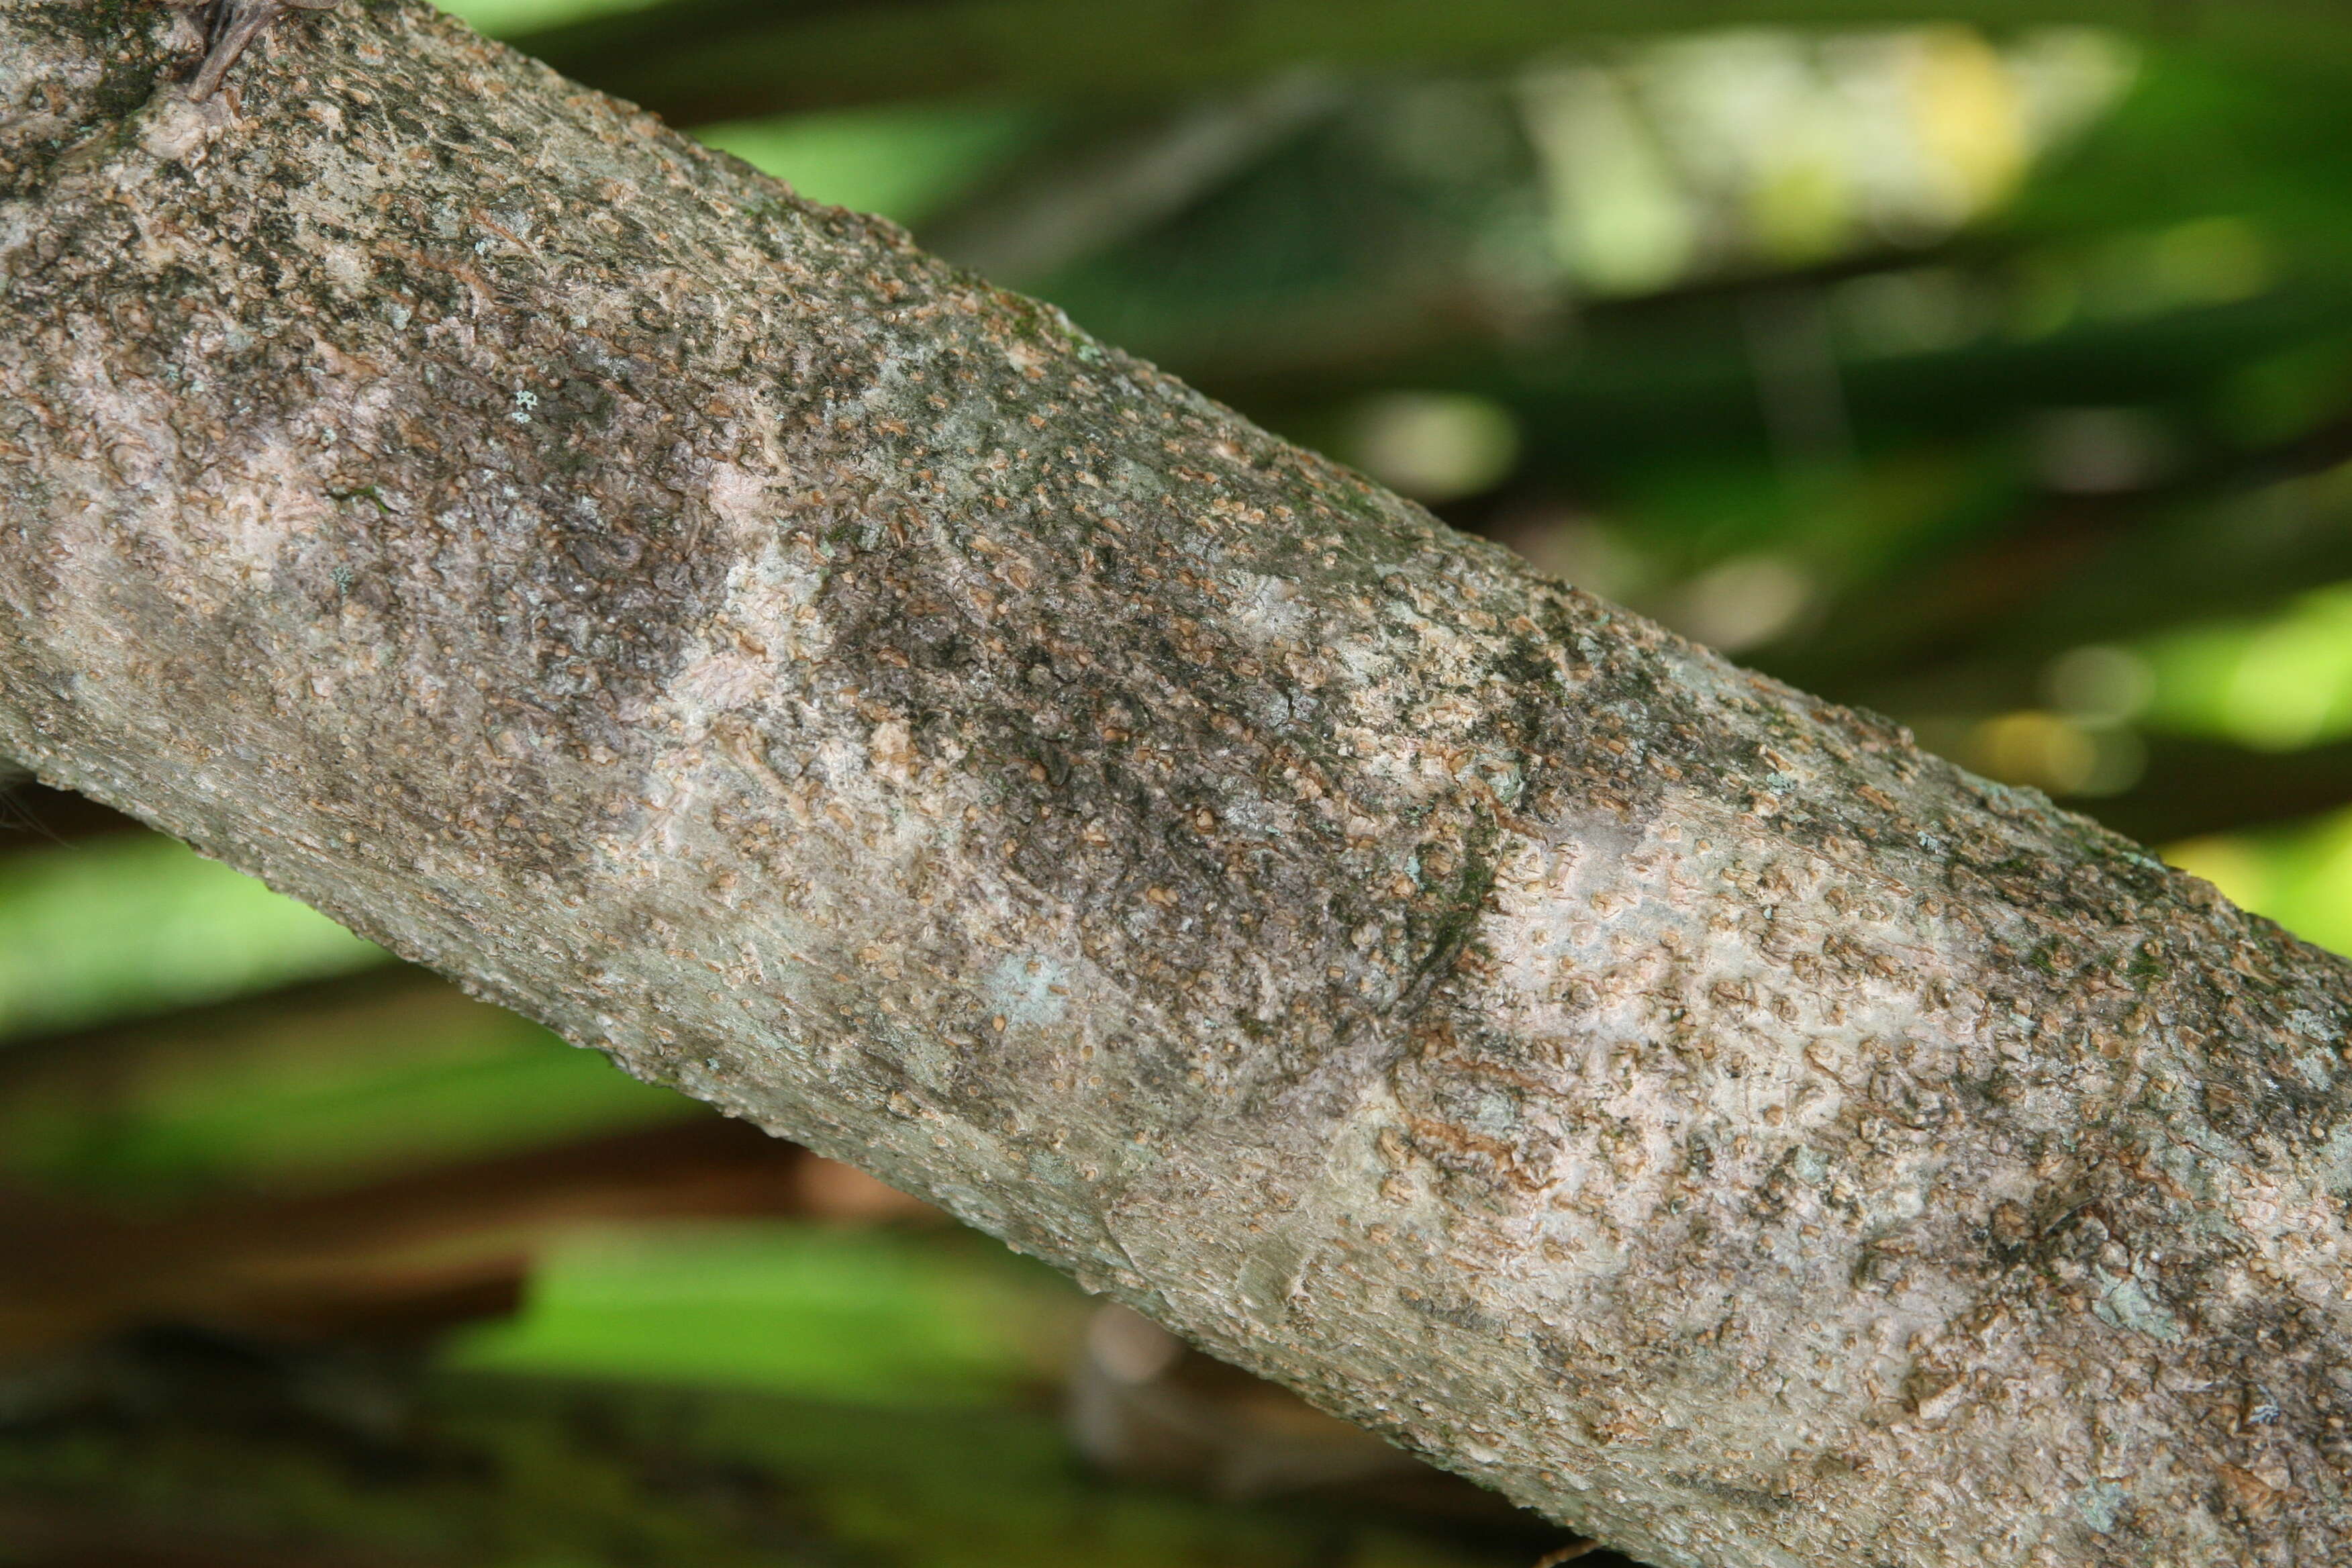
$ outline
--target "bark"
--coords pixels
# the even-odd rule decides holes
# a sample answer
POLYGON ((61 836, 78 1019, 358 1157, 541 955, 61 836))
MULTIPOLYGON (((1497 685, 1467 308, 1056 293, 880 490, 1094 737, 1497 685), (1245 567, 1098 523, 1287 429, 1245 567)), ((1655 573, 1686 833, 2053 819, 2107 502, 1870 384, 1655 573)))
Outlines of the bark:
POLYGON ((193 66, 193 33, 158 12, 65 0, 1 5, 0 751, 176 834, 650 1078, 874 1171, 1252 1368, 1574 1527, 1669 1568, 2329 1563, 2352 1551, 2345 1193, 2352 1184, 2347 969, 2090 823, 1922 755, 1895 726, 1802 696, 1525 568, 855 215, 820 207, 404 0, 375 0, 281 28, 206 106, 155 84, 193 66))

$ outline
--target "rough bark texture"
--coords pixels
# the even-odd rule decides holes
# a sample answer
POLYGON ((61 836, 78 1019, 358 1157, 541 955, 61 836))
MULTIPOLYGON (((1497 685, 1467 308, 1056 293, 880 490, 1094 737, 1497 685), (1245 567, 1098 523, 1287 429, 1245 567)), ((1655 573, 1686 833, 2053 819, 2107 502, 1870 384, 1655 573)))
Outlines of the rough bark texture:
POLYGON ((2352 1555, 2347 970, 2085 821, 1923 756, 1892 726, 1802 697, 1521 566, 852 214, 824 208, 400 0, 285 26, 203 107, 163 87, 194 63, 186 25, 107 0, 0 0, 0 751, 157 824, 651 1078, 877 1172, 1254 1368, 1572 1525, 1670 1568, 2319 1564, 2352 1555))

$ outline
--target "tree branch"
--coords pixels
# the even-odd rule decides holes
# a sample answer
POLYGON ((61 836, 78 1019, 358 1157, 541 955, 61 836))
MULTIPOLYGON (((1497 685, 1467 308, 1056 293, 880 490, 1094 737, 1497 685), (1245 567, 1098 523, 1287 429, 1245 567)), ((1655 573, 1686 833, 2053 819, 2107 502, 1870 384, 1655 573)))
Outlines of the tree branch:
POLYGON ((856 216, 797 203, 779 186, 404 0, 370 0, 257 48, 214 103, 154 86, 194 61, 161 14, 61 0, 0 7, 0 751, 176 834, 623 1064, 920 1193, 1236 1360, 1573 1526, 1669 1568, 2326 1562, 2352 1542, 2346 1248, 2347 970, 2085 821, 1923 756, 1891 725, 1810 700, 1524 568, 856 216))

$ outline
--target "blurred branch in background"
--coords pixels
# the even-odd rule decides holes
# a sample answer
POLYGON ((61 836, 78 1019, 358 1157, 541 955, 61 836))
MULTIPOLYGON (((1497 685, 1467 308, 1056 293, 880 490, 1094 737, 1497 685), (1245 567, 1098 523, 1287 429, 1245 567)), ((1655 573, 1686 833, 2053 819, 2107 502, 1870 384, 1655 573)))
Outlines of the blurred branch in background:
POLYGON ((5 1387, 15 1419, 0 1438, 0 1525, 16 1560, 188 1567, 202 1563, 692 1563, 697 1568, 853 1562, 987 1568, 1008 1563, 1253 1568, 1523 1568, 1557 1538, 1479 1513, 1482 1493, 1430 1472, 1426 1487, 1448 1500, 1434 1507, 1343 1481, 1286 1504, 1197 1498, 1165 1486, 1107 1486, 1074 1469, 1051 1406, 1023 1403, 925 1407, 737 1388, 421 1371, 411 1362, 362 1350, 284 1347, 185 1331, 148 1333, 58 1365, 37 1384, 5 1387), (122 1477, 136 1477, 140 1506, 124 1507, 122 1477))
POLYGON ((1608 0, 1471 0, 1439 9, 1402 0, 1142 0, 1110 7, 1067 0, 906 0, 877 5, 838 0, 662 0, 567 5, 565 21, 543 0, 473 0, 452 8, 566 73, 640 103, 682 126, 756 114, 882 101, 998 93, 1099 100, 1190 94, 1307 63, 1391 69, 1487 70, 1595 37, 1763 26, 1853 28, 1893 24, 2100 25, 2265 59, 2352 61, 2337 13, 2322 0, 2252 0, 2234 5, 2177 6, 2163 0, 1716 0, 1663 7, 1631 6, 1608 0))
POLYGON ((926 226, 932 243, 947 247, 963 263, 992 277, 1042 276, 1136 236, 1156 223, 1181 214, 1204 194, 1346 100, 1336 86, 1310 73, 1285 73, 1233 96, 1182 107, 1118 133, 1094 138, 1063 160, 1032 162, 1017 182, 1002 182, 961 203, 953 215, 926 226))

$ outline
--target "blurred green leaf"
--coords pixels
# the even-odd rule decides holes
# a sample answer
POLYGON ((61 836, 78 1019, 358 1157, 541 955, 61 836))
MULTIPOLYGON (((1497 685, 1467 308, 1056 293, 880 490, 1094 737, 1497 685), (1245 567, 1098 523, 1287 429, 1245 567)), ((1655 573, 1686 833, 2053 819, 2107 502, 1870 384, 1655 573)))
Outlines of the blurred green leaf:
POLYGON ((2172 864, 2207 880, 2241 907, 2272 919, 2310 943, 2352 955, 2352 809, 2305 823, 2256 833, 2216 835, 2168 847, 2164 857, 2172 864))
POLYGON ((803 197, 882 216, 902 224, 918 223, 1036 141, 1050 122, 1039 113, 1005 107, 918 107, 853 110, 733 121, 698 128, 697 137, 786 181, 803 197))
POLYGON ((68 1058, 36 1058, 0 1077, 0 1170, 18 1180, 148 1198, 218 1186, 314 1187, 544 1145, 708 1111, 682 1095, 628 1078, 597 1052, 575 1049, 532 1023, 423 975, 395 988, 373 984, 352 994, 311 995, 146 1025, 80 1040, 68 1058))
POLYGON ((2181 631, 2156 640, 2144 649, 2155 677, 2144 718, 2152 725, 2185 733, 2220 737, 2259 750, 2292 750, 2352 735, 2352 585, 2338 585, 2303 595, 2281 614, 2255 622, 2227 623, 2181 631))
POLYGON ((456 1367, 745 1386, 843 1404, 928 1406, 986 1404, 1058 1373, 1075 1344, 1086 1301, 1064 1279, 975 1237, 947 1237, 773 1223, 678 1226, 606 1233, 565 1244, 539 1264, 520 1318, 468 1333, 449 1352, 456 1367))
POLYGON ((215 1000, 388 962, 391 955, 304 906, 161 835, 123 833, 0 856, 0 1039, 79 1026, 215 1000))
POLYGON ((488 35, 499 37, 650 8, 663 0, 435 0, 439 8, 488 35))

